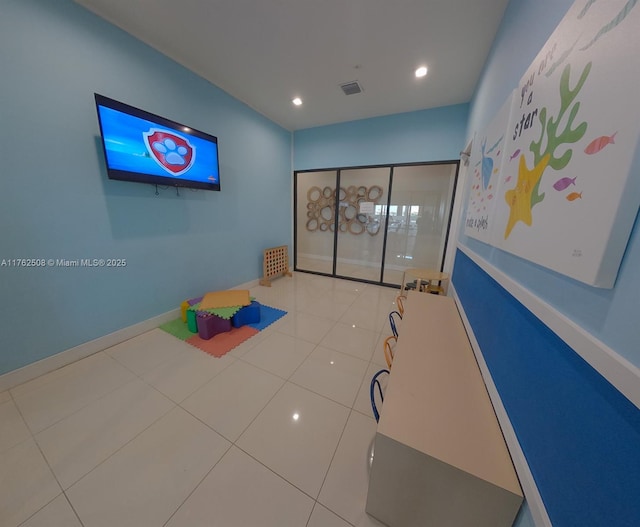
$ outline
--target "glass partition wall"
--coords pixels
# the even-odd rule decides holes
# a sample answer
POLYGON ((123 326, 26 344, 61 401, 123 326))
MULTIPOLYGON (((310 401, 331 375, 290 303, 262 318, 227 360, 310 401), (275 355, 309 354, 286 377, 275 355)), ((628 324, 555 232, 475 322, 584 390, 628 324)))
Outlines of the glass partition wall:
POLYGON ((337 171, 319 171, 317 172, 305 172, 295 176, 295 230, 296 234, 294 258, 294 269, 298 269, 325 274, 334 274, 334 238, 333 234, 335 227, 334 208, 332 204, 334 200, 336 185, 337 171))
POLYGON ((295 239, 294 270, 322 274, 399 287, 404 269, 414 268, 442 270, 458 169, 457 161, 434 164, 397 165, 294 172, 294 233, 295 239))

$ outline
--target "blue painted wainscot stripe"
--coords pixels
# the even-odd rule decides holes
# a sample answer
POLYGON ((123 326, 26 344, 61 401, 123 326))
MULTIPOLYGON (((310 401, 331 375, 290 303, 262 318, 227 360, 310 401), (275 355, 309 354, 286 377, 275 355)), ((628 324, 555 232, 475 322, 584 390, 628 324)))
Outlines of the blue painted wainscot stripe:
POLYGON ((466 255, 458 249, 454 266, 453 284, 527 461, 554 527, 640 526, 640 410, 618 391, 545 325, 466 255))

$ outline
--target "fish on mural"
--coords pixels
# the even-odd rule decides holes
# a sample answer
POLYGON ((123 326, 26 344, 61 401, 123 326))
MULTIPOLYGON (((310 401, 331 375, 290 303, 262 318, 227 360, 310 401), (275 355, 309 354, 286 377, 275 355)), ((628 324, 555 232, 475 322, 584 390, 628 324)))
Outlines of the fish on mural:
POLYGON ((581 199, 582 197, 582 192, 578 193, 579 192, 573 192, 566 196, 566 199, 569 201, 573 201, 577 199, 581 199))
POLYGON ((602 136, 595 139, 585 148, 584 152, 589 155, 595 154, 601 151, 605 147, 609 144, 615 144, 615 139, 617 132, 609 136, 602 136))
POLYGON ((510 161, 514 159, 520 154, 521 150, 519 149, 517 149, 510 157, 510 161))
POLYGON ((573 178, 564 177, 560 179, 553 184, 553 188, 558 191, 560 191, 564 190, 573 184, 574 185, 577 178, 577 176, 573 178))

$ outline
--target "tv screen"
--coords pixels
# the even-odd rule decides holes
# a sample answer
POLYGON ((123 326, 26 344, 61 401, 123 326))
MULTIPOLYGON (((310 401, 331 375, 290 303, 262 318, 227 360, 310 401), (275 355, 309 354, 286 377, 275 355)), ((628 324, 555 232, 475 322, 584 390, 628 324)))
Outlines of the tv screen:
POLYGON ((213 136, 95 93, 95 98, 108 175, 109 179, 220 191, 220 182, 217 138, 213 136))

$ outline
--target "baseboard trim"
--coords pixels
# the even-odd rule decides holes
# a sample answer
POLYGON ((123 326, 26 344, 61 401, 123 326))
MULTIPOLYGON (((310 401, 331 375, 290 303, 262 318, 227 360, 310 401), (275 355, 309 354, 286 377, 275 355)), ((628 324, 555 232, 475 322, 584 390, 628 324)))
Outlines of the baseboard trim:
POLYGON ((523 305, 546 325, 579 355, 631 401, 636 407, 640 408, 640 369, 574 322, 521 285, 473 251, 459 243, 458 248, 503 287, 523 305))
MULTIPOLYGON (((175 309, 87 342, 4 374, 0 376, 0 392, 8 390, 42 375, 48 373, 125 341, 158 327, 166 322, 173 320, 180 316, 180 308, 175 309)), ((250 289, 259 285, 260 280, 256 279, 237 286, 230 289, 250 289)))
POLYGON ((7 373, 0 376, 0 392, 4 391, 29 381, 37 377, 55 370, 144 333, 180 316, 180 309, 178 308, 130 326, 124 328, 74 347, 7 373))

